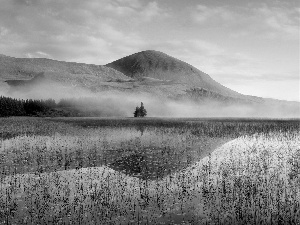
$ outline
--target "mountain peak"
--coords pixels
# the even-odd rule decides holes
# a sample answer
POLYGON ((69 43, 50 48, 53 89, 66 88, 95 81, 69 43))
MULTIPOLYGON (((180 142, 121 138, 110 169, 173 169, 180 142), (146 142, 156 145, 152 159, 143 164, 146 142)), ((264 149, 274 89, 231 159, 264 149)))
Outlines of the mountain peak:
POLYGON ((115 61, 104 66, 113 68, 133 78, 137 79, 148 76, 154 78, 164 80, 178 80, 176 76, 174 75, 170 77, 167 73, 177 73, 180 71, 192 72, 197 69, 195 67, 193 70, 192 66, 186 63, 168 55, 162 52, 154 50, 145 50, 147 51, 142 51, 125 57, 115 61))
POLYGON ((167 54, 160 51, 154 50, 145 50, 140 52, 134 53, 137 54, 143 53, 150 54, 162 54, 167 55, 167 54))
POLYGON ((208 75, 187 63, 166 54, 162 52, 153 50, 146 50, 122 58, 106 65, 105 66, 112 68, 124 74, 129 77, 136 79, 142 79, 146 77, 183 84, 187 89, 190 88, 199 87, 215 92, 228 96, 236 96, 240 94, 225 87, 215 81, 208 75))

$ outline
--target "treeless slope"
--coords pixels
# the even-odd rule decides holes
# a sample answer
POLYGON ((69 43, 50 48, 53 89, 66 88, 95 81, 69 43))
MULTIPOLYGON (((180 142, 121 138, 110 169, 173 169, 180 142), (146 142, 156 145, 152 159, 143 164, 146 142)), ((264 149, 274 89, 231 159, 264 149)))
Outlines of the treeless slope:
POLYGON ((83 78, 86 77, 90 80, 107 81, 113 79, 127 80, 131 78, 129 78, 120 72, 108 67, 97 65, 70 62, 58 61, 49 59, 39 58, 17 58, 0 55, 0 80, 30 79, 36 76, 37 74, 44 73, 46 77, 51 75, 55 80, 59 81, 60 77, 64 82, 68 78, 72 80, 76 79, 79 77, 83 78))
POLYGON ((144 77, 149 77, 162 80, 172 81, 176 83, 180 83, 185 84, 190 88, 196 88, 194 87, 202 88, 219 93, 226 96, 237 97, 241 98, 246 96, 240 94, 224 86, 213 80, 210 76, 190 65, 184 62, 159 51, 147 50, 149 51, 144 51, 122 58, 106 65, 105 66, 112 68, 119 71, 128 76, 135 79, 140 79, 144 77))

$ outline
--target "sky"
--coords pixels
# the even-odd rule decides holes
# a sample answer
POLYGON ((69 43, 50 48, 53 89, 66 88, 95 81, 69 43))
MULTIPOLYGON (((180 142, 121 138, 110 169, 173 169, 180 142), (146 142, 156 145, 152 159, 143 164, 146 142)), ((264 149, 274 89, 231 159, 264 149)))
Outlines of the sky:
POLYGON ((299 49, 299 34, 300 6, 298 0, 164 0, 27 0, 0 0, 0 54, 16 57, 43 58, 103 65, 128 55, 145 50, 155 50, 163 52, 186 62, 208 74, 219 83, 243 94, 294 101, 300 101, 299 49))

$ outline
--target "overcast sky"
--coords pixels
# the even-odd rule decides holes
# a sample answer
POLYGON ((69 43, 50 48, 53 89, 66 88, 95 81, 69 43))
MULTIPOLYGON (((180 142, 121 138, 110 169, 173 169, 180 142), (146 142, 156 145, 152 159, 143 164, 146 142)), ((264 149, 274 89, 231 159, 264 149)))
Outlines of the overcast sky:
POLYGON ((0 54, 17 57, 40 57, 68 61, 82 62, 102 65, 139 51, 151 49, 161 51, 180 59, 196 67, 224 85, 240 93, 280 99, 300 101, 299 92, 299 20, 300 10, 298 0, 158 0, 154 1, 144 0, 0 0, 0 54))

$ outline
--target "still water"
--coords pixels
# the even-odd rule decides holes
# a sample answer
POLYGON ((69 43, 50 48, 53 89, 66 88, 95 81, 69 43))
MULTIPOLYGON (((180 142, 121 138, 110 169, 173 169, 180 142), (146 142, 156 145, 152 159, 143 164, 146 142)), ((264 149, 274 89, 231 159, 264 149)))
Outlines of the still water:
POLYGON ((183 132, 183 130, 174 128, 111 128, 107 127, 105 128, 87 128, 82 132, 75 135, 61 135, 58 133, 52 136, 21 136, 2 141, 2 147, 0 153, 0 168, 2 176, 17 174, 32 173, 39 173, 104 166, 131 176, 137 177, 144 180, 149 179, 160 179, 168 175, 181 170, 198 161, 212 152, 233 138, 227 137, 212 137, 195 135, 189 132, 183 132))

